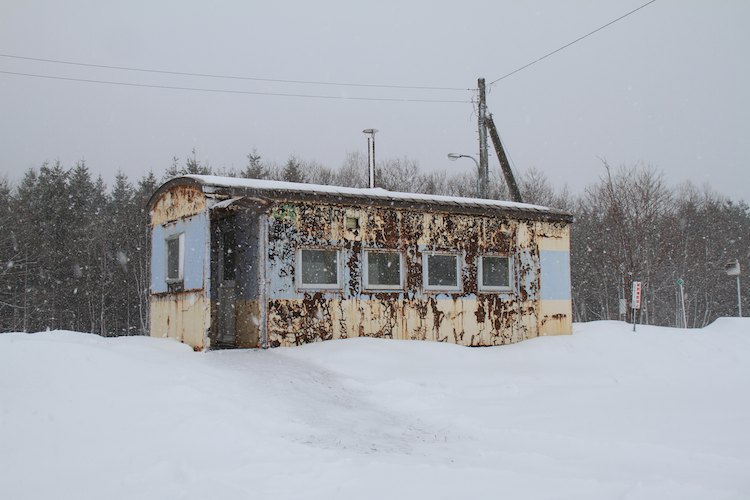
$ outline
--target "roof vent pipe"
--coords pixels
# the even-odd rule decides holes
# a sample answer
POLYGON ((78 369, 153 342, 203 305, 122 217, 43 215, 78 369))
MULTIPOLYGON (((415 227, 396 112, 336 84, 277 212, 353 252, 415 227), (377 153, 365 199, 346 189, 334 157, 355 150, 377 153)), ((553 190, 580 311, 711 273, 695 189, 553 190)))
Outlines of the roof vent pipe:
POLYGON ((363 130, 363 133, 367 135, 368 141, 368 158, 369 180, 369 187, 374 189, 375 185, 375 142, 374 138, 378 130, 373 128, 363 130))

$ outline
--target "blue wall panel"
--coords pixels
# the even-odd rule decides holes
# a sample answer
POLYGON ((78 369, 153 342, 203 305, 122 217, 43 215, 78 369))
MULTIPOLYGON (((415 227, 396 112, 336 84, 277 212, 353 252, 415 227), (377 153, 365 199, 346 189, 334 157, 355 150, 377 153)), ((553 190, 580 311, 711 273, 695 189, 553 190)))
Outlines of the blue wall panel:
POLYGON ((540 257, 541 279, 541 300, 571 300, 570 262, 570 254, 566 251, 562 251, 540 250, 540 257))
POLYGON ((166 239, 171 236, 184 233, 184 263, 183 274, 185 290, 204 288, 209 275, 207 250, 208 220, 204 212, 191 217, 164 225, 155 226, 152 231, 151 284, 151 293, 163 293, 168 291, 166 280, 166 239))

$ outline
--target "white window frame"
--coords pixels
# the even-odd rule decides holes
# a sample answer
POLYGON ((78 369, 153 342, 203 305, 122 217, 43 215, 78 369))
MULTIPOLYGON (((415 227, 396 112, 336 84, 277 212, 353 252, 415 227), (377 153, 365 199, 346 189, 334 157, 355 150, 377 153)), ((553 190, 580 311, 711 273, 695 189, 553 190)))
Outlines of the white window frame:
POLYGON ((295 273, 297 288, 301 290, 338 290, 342 288, 342 253, 340 248, 322 247, 305 247, 296 249, 296 258, 295 273), (336 253, 336 284, 309 283, 303 283, 302 278, 302 253, 307 250, 318 251, 330 251, 336 253))
POLYGON ((184 232, 175 234, 165 237, 165 280, 167 284, 176 284, 184 282, 184 267, 185 253, 184 232), (169 278, 169 241, 178 240, 178 278, 169 278))
POLYGON ((484 254, 477 257, 477 283, 478 291, 483 292, 509 292, 513 290, 514 279, 513 260, 508 254, 484 254), (493 286, 483 285, 483 257, 500 258, 505 258, 508 262, 508 274, 509 284, 506 286, 493 286))
POLYGON ((435 251, 433 252, 424 252, 422 261, 423 269, 423 286, 425 291, 446 292, 461 292, 463 288, 462 267, 463 254, 458 252, 447 252, 435 251), (429 256, 451 256, 455 258, 456 266, 456 275, 457 283, 455 286, 433 285, 429 284, 429 256))
POLYGON ((364 263, 363 278, 364 290, 395 290, 400 291, 404 289, 405 283, 404 257, 402 252, 398 250, 384 249, 368 248, 363 250, 363 263, 364 263), (399 258, 399 284, 395 285, 385 284, 387 285, 369 284, 369 264, 368 262, 370 253, 383 253, 398 254, 399 258))

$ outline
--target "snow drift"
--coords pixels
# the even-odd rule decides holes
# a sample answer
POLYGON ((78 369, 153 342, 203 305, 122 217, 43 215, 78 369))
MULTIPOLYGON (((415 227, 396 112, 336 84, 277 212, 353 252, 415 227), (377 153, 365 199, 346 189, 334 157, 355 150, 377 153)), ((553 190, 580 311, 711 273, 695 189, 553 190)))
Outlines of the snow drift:
POLYGON ((297 348, 196 353, 173 341, 140 337, 110 338, 65 331, 0 335, 0 498, 300 499, 465 498, 676 499, 739 499, 750 495, 750 320, 725 318, 702 330, 642 327, 634 334, 629 325, 616 322, 576 324, 574 336, 537 338, 514 345, 490 348, 467 348, 444 344, 366 339, 324 342, 297 348))

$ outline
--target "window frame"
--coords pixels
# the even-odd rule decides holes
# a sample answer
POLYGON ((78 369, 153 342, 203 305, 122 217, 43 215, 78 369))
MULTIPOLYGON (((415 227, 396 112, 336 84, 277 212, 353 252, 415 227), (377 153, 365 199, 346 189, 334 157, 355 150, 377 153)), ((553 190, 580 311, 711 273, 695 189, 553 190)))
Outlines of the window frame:
POLYGON ((462 263, 463 257, 463 253, 459 252, 439 251, 431 251, 429 252, 423 252, 422 256, 423 278, 423 287, 425 291, 432 292, 463 292, 463 278, 462 273, 463 267, 462 263), (455 286, 435 285, 429 285, 429 258, 432 256, 450 256, 454 257, 456 264, 456 280, 457 282, 455 286))
POLYGON ((185 242, 185 232, 180 232, 164 237, 165 245, 165 280, 168 285, 176 285, 184 283, 185 242), (170 254, 169 249, 170 242, 178 239, 178 276, 175 278, 169 276, 169 258, 170 254))
POLYGON ((479 292, 512 292, 514 283, 513 260, 511 256, 507 254, 493 253, 479 255, 477 259, 477 288, 479 292), (483 267, 483 261, 484 257, 499 258, 505 258, 508 263, 508 286, 483 285, 483 279, 484 270, 483 267))
POLYGON ((336 247, 318 247, 313 246, 309 247, 303 247, 297 248, 295 259, 295 277, 296 285, 299 290, 340 290, 343 288, 342 269, 342 252, 340 248, 336 247), (326 251, 335 252, 336 258, 336 284, 311 283, 303 283, 302 278, 302 253, 305 251, 326 251))
POLYGON ((403 252, 399 250, 374 248, 365 248, 363 251, 363 289, 371 291, 403 291, 405 287, 405 269, 403 252), (384 284, 386 285, 372 284, 369 281, 369 253, 384 253, 397 254, 399 258, 399 285, 384 284))

